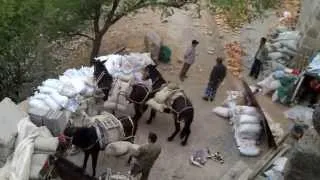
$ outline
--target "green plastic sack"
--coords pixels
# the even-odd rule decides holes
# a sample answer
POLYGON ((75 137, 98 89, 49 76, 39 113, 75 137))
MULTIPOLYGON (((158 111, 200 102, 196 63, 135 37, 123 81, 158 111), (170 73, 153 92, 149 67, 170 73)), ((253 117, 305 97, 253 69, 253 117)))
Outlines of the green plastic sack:
POLYGON ((159 60, 164 63, 169 63, 171 59, 172 52, 170 48, 166 46, 161 46, 160 52, 160 56, 159 60))

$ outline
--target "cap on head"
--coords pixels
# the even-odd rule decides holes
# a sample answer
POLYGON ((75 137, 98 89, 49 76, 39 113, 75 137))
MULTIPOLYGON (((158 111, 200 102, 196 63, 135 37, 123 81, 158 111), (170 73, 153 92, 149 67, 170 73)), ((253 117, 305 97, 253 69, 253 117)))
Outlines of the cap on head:
POLYGON ((260 41, 260 44, 265 44, 267 40, 265 37, 262 37, 260 41))
POLYGON ((157 135, 155 133, 151 132, 150 131, 148 138, 152 143, 155 143, 157 140, 157 135))
POLYGON ((192 45, 198 45, 200 43, 196 40, 192 40, 192 45))

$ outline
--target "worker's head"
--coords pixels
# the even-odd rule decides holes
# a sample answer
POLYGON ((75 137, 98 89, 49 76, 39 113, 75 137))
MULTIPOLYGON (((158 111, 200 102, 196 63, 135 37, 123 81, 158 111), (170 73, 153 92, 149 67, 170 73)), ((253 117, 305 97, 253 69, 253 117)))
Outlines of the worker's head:
POLYGON ((151 132, 150 131, 148 138, 149 142, 151 143, 155 143, 157 140, 157 135, 155 133, 151 132))
POLYGON ((217 57, 216 62, 218 64, 222 64, 223 60, 223 58, 221 57, 217 57))
POLYGON ((200 43, 196 40, 193 40, 192 42, 192 46, 195 47, 200 43))
POLYGON ((264 46, 267 40, 265 37, 263 37, 260 39, 260 43, 261 47, 263 44, 264 46))

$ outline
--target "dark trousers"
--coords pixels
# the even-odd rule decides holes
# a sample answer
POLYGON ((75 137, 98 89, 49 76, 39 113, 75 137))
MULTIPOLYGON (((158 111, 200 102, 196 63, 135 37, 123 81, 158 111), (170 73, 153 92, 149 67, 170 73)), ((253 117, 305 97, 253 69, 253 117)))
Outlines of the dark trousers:
POLYGON ((262 62, 260 60, 256 59, 255 60, 251 68, 251 69, 249 76, 251 77, 255 77, 253 78, 257 79, 262 68, 262 62))
POLYGON ((180 80, 184 80, 184 78, 185 78, 188 71, 191 65, 192 64, 184 63, 180 73, 180 77, 179 75, 180 79, 180 80))
POLYGON ((217 91, 221 83, 221 81, 216 80, 212 82, 209 82, 205 91, 205 97, 211 98, 213 100, 215 97, 217 91))

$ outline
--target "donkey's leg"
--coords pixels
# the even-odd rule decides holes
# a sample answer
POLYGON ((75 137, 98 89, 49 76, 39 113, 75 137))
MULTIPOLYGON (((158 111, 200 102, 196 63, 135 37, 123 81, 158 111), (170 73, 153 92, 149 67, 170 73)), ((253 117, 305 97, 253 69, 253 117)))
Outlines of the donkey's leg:
POLYGON ((109 93, 109 89, 104 89, 102 90, 105 96, 104 96, 103 100, 106 101, 108 100, 109 93))
POLYGON ((93 175, 91 176, 95 177, 96 173, 96 171, 97 161, 100 149, 99 148, 95 148, 91 151, 92 165, 93 175))
POLYGON ((184 139, 181 143, 181 145, 185 146, 187 143, 189 136, 191 132, 190 125, 191 127, 191 123, 186 123, 185 126, 182 131, 181 136, 181 138, 182 140, 184 136, 184 139))
POLYGON ((168 136, 168 141, 172 141, 177 134, 180 130, 180 125, 178 121, 177 116, 174 117, 175 126, 175 130, 173 134, 169 137, 168 136))
POLYGON ((87 151, 84 152, 85 154, 83 165, 83 171, 85 172, 87 164, 87 163, 89 156, 89 152, 87 151))
POLYGON ((152 121, 156 115, 156 110, 152 108, 151 109, 150 116, 146 123, 149 124, 153 123, 152 122, 152 121))
POLYGON ((135 116, 133 118, 134 126, 133 135, 135 135, 138 128, 138 123, 143 114, 146 110, 148 106, 144 105, 134 104, 135 114, 135 116))

